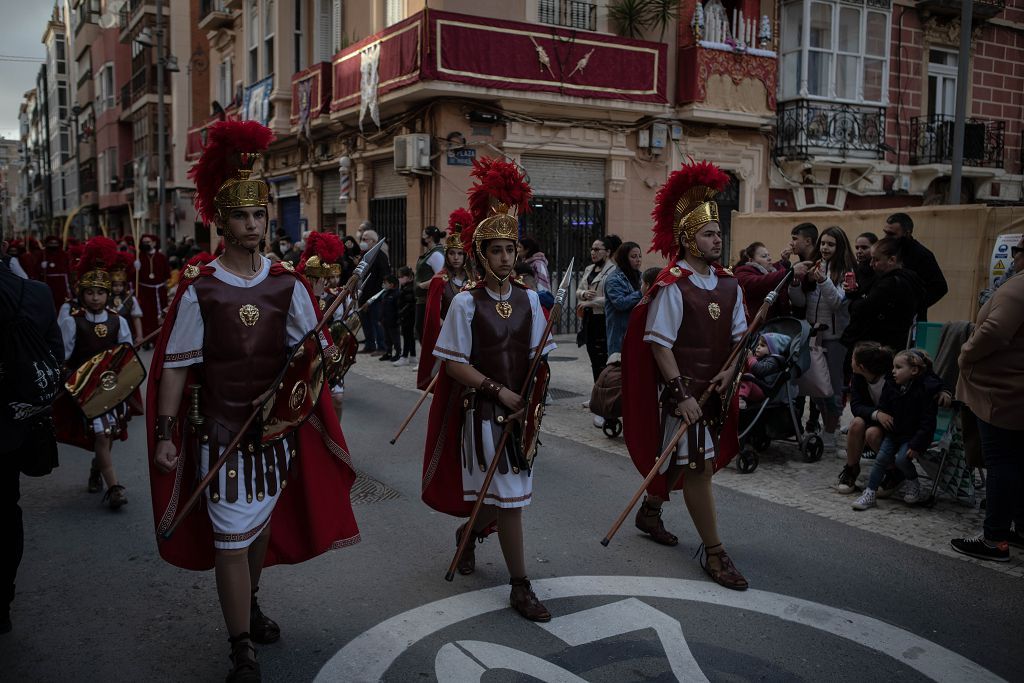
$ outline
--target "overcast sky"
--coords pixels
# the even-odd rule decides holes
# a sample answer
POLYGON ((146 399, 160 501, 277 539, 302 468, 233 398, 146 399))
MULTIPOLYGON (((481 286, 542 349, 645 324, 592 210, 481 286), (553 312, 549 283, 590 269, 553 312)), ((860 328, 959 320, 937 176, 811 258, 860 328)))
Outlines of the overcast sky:
POLYGON ((36 77, 46 53, 41 40, 46 24, 52 11, 53 3, 49 0, 0 0, 0 136, 10 139, 17 139, 19 135, 18 124, 18 109, 25 92, 34 87, 36 77), (41 61, 29 63, 8 61, 8 57, 34 57, 41 61))

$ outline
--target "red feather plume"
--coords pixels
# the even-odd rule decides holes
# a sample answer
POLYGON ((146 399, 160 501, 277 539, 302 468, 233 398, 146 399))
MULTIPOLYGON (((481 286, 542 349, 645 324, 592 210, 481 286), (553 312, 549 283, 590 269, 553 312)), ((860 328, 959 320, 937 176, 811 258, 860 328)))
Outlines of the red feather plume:
POLYGON ((188 177, 195 183, 197 190, 195 205, 202 221, 212 224, 218 215, 214 199, 221 186, 236 174, 238 170, 249 163, 248 155, 266 150, 275 137, 270 129, 255 121, 242 121, 227 120, 214 123, 208 130, 207 143, 199 160, 188 173, 188 177))
POLYGON ((83 253, 78 265, 77 276, 80 280, 88 272, 95 269, 110 270, 119 260, 117 245, 113 240, 102 236, 97 236, 88 240, 84 247, 83 253))
POLYGON ((683 165, 681 169, 673 172, 658 192, 655 199, 655 206, 652 212, 654 236, 649 252, 659 252, 667 258, 677 257, 674 233, 676 220, 675 213, 676 204, 687 191, 696 186, 703 186, 713 189, 716 193, 724 190, 730 180, 727 174, 709 161, 695 162, 691 162, 683 165))
POLYGON ((129 280, 134 280, 135 267, 134 266, 135 257, 133 252, 128 251, 117 251, 116 263, 113 265, 113 269, 118 270, 122 270, 126 272, 129 280))
POLYGON ((322 264, 335 263, 339 262, 345 252, 344 244, 338 236, 332 233, 315 231, 310 233, 306 240, 306 246, 301 257, 298 269, 299 273, 305 273, 307 260, 313 256, 319 256, 322 264))
POLYGON ((474 225, 473 216, 467 209, 460 207, 452 212, 449 217, 448 226, 449 233, 455 232, 460 233, 474 225))
POLYGON ((490 209, 493 201, 502 202, 517 211, 520 215, 529 211, 529 201, 532 197, 532 190, 519 167, 503 159, 480 158, 474 160, 471 176, 477 180, 469 191, 469 204, 474 226, 478 224, 490 215, 490 209))

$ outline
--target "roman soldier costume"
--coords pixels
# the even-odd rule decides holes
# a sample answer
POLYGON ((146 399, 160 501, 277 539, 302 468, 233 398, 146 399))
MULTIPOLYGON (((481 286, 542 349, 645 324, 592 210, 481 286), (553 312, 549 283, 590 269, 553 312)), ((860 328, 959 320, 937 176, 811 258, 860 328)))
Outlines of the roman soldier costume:
POLYGON ((445 257, 445 267, 431 278, 427 296, 417 377, 417 385, 420 390, 426 390, 438 370, 439 362, 433 357, 433 350, 443 322, 446 317, 452 301, 467 283, 470 271, 469 262, 471 251, 465 250, 464 235, 472 242, 473 217, 467 209, 459 208, 452 212, 449 219, 448 231, 442 245, 445 257), (451 268, 448 256, 452 251, 463 251, 466 259, 458 272, 451 268))
MULTIPOLYGON (((342 263, 345 251, 344 244, 336 234, 313 231, 309 235, 297 270, 311 282, 320 313, 326 311, 337 297, 340 290, 335 286, 342 273, 342 263)), ((351 300, 337 307, 328 326, 337 351, 328 358, 328 382, 332 396, 341 396, 344 392, 344 375, 355 361, 358 345, 355 335, 358 329, 358 316, 348 310, 351 304, 351 300)))
POLYGON ((58 236, 52 235, 44 238, 44 249, 39 257, 37 268, 38 278, 47 284, 51 291, 53 297, 55 309, 59 309, 63 303, 71 297, 71 269, 68 253, 61 247, 61 240, 58 236))
MULTIPOLYGON (((622 397, 624 436, 633 463, 645 477, 683 421, 676 407, 689 398, 700 398, 728 358, 733 344, 747 328, 742 293, 734 276, 717 262, 708 262, 707 274, 696 273, 683 257, 688 253, 695 259, 708 260, 697 246, 696 235, 709 223, 718 221, 718 208, 712 198, 728 184, 728 177, 714 165, 706 162, 689 164, 672 173, 656 197, 653 249, 671 260, 632 313, 622 349, 622 397), (670 349, 680 374, 674 377, 663 377, 655 361, 652 345, 670 349)), ((746 588, 746 583, 724 553, 710 552, 719 547, 710 490, 710 473, 726 465, 738 451, 737 428, 738 398, 725 405, 715 392, 703 406, 702 417, 690 426, 678 444, 667 471, 661 471, 648 488, 649 497, 658 501, 656 505, 645 500, 637 515, 636 526, 661 544, 676 545, 677 538, 666 531, 661 520, 660 501, 669 499, 669 488, 683 489, 691 514, 709 554, 716 555, 726 570, 712 577, 731 588, 746 588), (693 511, 687 480, 707 477, 706 498, 698 504, 709 512, 710 524, 704 524, 693 511)), ((695 500, 705 491, 694 491, 695 500)))
MULTIPOLYGON (((267 643, 277 641, 280 629, 260 611, 247 562, 261 557, 263 566, 299 563, 330 550, 358 543, 359 534, 350 503, 350 489, 355 478, 348 449, 326 387, 314 392, 315 407, 308 419, 279 438, 266 440, 270 425, 257 416, 250 429, 242 431, 257 398, 273 385, 288 363, 289 350, 304 341, 317 324, 321 312, 307 282, 284 263, 274 263, 250 249, 252 277, 241 277, 216 259, 194 257, 185 268, 156 346, 147 393, 150 456, 157 454, 158 442, 170 441, 177 456, 172 472, 163 473, 151 457, 150 473, 155 531, 159 538, 169 529, 184 501, 238 433, 244 435, 201 497, 204 504, 193 507, 170 538, 159 541, 159 552, 168 563, 198 571, 212 568, 217 549, 218 590, 228 623, 234 668, 228 680, 258 680, 259 673, 250 642, 267 643), (159 399, 161 384, 172 371, 176 382, 185 374, 185 391, 169 413, 159 399), (252 590, 251 606, 243 616, 233 601, 241 584, 252 590), (248 628, 232 634, 232 620, 248 619, 248 628), (221 557, 242 573, 221 574, 221 557)), ((189 174, 197 186, 196 206, 202 220, 226 228, 234 209, 267 206, 269 186, 251 177, 253 165, 274 137, 270 130, 254 121, 220 121, 211 126, 204 154, 189 174)), ((232 245, 241 245, 236 236, 224 228, 223 237, 232 245)), ((332 352, 328 336, 320 334, 320 343, 332 352)))
MULTIPOLYGON (((528 506, 532 499, 533 478, 524 438, 511 438, 502 453, 494 453, 510 410, 498 399, 503 387, 519 393, 526 379, 533 354, 547 354, 556 347, 552 340, 543 341, 546 320, 536 293, 514 278, 498 279, 484 257, 484 244, 492 240, 518 241, 518 223, 511 210, 525 211, 531 192, 518 168, 504 161, 485 160, 474 165, 473 176, 478 180, 469 193, 476 229, 462 232, 465 252, 474 253, 479 264, 497 284, 500 292, 508 285, 508 293, 495 293, 483 278, 454 296, 432 352, 442 362, 429 416, 423 463, 422 498, 433 509, 458 517, 468 517, 481 489, 485 474, 493 458, 499 458, 497 470, 483 501, 494 512, 474 529, 458 528, 456 542, 465 532, 481 539, 496 529, 503 535, 503 512, 528 506), (448 363, 469 364, 486 378, 479 387, 466 387, 451 379, 446 369, 448 363)), ((509 565, 513 585, 512 606, 529 620, 546 621, 551 615, 536 599, 523 572, 509 565)), ((459 561, 459 573, 470 574, 476 568, 471 542, 459 561)), ((521 548, 521 517, 509 516, 509 533, 519 524, 517 544, 521 548)), ((524 398, 528 415, 535 412, 536 394, 524 398)))
POLYGON ((159 251, 159 239, 156 235, 148 234, 142 236, 141 240, 149 241, 152 246, 149 252, 143 247, 138 252, 139 272, 139 290, 136 294, 143 312, 143 336, 148 335, 160 326, 167 304, 167 283, 170 278, 171 273, 166 256, 159 251))
POLYGON ((112 294, 109 306, 124 318, 130 321, 134 318, 143 317, 143 313, 137 298, 133 293, 132 288, 135 276, 134 257, 132 253, 123 251, 118 251, 117 260, 113 266, 110 273, 112 285, 119 283, 123 284, 122 294, 112 294))

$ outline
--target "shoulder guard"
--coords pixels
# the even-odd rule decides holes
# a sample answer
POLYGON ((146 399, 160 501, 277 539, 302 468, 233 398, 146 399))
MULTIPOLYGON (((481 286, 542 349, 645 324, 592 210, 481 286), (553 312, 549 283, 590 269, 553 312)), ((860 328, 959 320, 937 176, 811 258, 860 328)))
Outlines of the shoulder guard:
POLYGON ((442 280, 442 281, 446 283, 449 282, 450 278, 447 272, 443 272, 438 275, 442 280))
POLYGON ((280 266, 287 271, 294 272, 294 266, 288 261, 280 261, 280 266))

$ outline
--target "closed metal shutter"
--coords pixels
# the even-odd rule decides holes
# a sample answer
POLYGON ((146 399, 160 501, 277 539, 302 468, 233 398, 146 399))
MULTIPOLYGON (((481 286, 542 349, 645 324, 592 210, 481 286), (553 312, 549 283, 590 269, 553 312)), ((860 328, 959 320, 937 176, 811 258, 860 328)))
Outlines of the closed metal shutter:
POLYGON ((527 172, 534 195, 549 197, 605 198, 605 160, 565 157, 523 155, 522 163, 527 172))
POLYGON ((393 161, 390 157, 385 160, 373 162, 373 198, 406 197, 408 189, 408 185, 404 177, 395 172, 393 161))
POLYGON ((339 214, 344 212, 340 198, 340 178, 337 172, 329 172, 321 175, 321 209, 324 214, 339 214))

